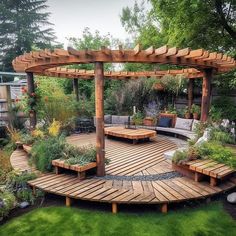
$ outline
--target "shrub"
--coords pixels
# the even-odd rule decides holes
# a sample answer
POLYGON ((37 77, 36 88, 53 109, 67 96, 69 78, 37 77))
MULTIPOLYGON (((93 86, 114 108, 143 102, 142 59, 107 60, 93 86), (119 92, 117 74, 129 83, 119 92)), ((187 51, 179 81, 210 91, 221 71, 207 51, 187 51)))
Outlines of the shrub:
POLYGON ((31 155, 31 159, 32 163, 34 163, 37 169, 43 172, 50 171, 52 170, 52 166, 51 162, 52 160, 61 158, 66 144, 65 142, 65 138, 62 136, 58 137, 49 137, 39 141, 35 142, 30 153, 31 155))
POLYGON ((180 164, 184 161, 187 160, 188 156, 188 154, 186 150, 181 150, 183 151, 177 150, 174 154, 173 159, 172 157, 172 161, 176 164, 180 164))
POLYGON ((4 183, 6 179, 7 174, 12 168, 10 162, 10 157, 7 152, 6 152, 2 150, 0 150, 0 183, 4 183))
POLYGON ((36 139, 37 138, 33 137, 30 133, 22 133, 20 136, 20 141, 24 144, 29 145, 33 144, 36 139))
POLYGON ((201 107, 197 105, 193 104, 191 108, 191 112, 193 113, 197 113, 199 116, 201 112, 201 107))
POLYGON ((236 118, 236 108, 234 100, 230 98, 225 96, 221 96, 213 101, 212 104, 211 113, 211 117, 217 121, 217 119, 228 119, 231 121, 235 120, 236 118))
POLYGON ((42 192, 38 190, 37 192, 36 190, 36 194, 34 197, 32 190, 28 185, 27 182, 36 178, 37 177, 35 173, 27 173, 29 172, 18 173, 14 171, 13 171, 9 173, 7 178, 6 189, 14 194, 17 198, 17 200, 22 201, 26 201, 31 203, 32 204, 34 203, 36 198, 42 195, 42 192))
POLYGON ((236 168, 236 157, 235 155, 229 148, 225 147, 219 143, 213 142, 206 142, 199 146, 198 148, 198 152, 201 157, 201 158, 205 159, 209 159, 208 158, 216 161, 220 163, 223 163, 233 168, 236 168))
POLYGON ((11 192, 3 190, 0 189, 0 220, 1 222, 2 218, 8 215, 9 211, 15 207, 16 200, 14 195, 11 192))
POLYGON ((142 125, 144 117, 144 116, 141 112, 137 112, 137 113, 133 115, 132 120, 135 124, 136 125, 142 125))
POLYGON ((234 144, 235 142, 233 135, 231 133, 224 131, 219 128, 212 128, 211 133, 211 140, 214 141, 221 142, 223 144, 234 144))
POLYGON ((78 164, 81 166, 85 165, 91 162, 95 162, 96 160, 96 148, 92 146, 85 147, 79 148, 74 149, 72 146, 70 146, 73 151, 73 155, 70 154, 72 154, 71 150, 68 154, 68 159, 66 159, 66 163, 71 165, 78 164))

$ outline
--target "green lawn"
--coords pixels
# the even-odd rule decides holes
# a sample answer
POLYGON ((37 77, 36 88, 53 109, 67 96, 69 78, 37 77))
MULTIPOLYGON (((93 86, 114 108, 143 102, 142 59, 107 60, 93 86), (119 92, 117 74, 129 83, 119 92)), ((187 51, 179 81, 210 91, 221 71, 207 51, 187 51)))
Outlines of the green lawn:
POLYGON ((90 235, 94 236, 97 235, 120 235, 124 236, 135 235, 155 235, 176 236, 181 235, 192 236, 190 235, 198 236, 202 235, 217 236, 219 235, 230 236, 236 235, 236 223, 223 209, 222 205, 219 203, 214 203, 195 209, 180 210, 176 212, 170 212, 165 215, 158 213, 129 214, 119 213, 115 215, 108 213, 93 211, 82 210, 77 208, 55 207, 41 208, 14 219, 0 227, 0 236, 13 236, 17 235, 22 236, 28 235, 33 236, 43 235, 44 236, 53 236, 90 235))

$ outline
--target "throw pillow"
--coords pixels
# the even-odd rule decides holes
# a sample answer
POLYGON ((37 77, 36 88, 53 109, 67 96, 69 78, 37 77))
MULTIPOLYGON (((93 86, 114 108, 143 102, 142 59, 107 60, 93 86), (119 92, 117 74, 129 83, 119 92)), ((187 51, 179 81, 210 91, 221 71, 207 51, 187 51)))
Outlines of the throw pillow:
POLYGON ((158 124, 159 127, 169 127, 167 128, 171 127, 171 125, 172 119, 168 117, 160 117, 158 124))
POLYGON ((192 131, 195 131, 198 125, 199 123, 200 125, 200 121, 195 119, 194 118, 192 125, 192 131))
POLYGON ((179 118, 177 117, 176 121, 175 128, 179 129, 188 130, 190 131, 192 127, 192 124, 193 120, 191 119, 187 119, 179 118))

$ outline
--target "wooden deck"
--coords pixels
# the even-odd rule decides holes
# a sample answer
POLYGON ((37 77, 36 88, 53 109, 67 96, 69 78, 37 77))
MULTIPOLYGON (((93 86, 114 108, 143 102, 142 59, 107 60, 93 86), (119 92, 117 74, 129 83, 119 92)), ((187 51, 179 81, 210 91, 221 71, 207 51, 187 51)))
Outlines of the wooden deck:
POLYGON ((34 167, 30 166, 28 162, 28 158, 27 154, 24 150, 18 149, 12 153, 12 154, 10 158, 10 162, 12 167, 14 170, 22 172, 27 171, 32 172, 37 170, 34 167))
MULTIPOLYGON (((137 145, 133 145, 127 142, 122 142, 110 139, 106 139, 105 148, 106 158, 110 159, 110 164, 106 166, 106 174, 109 175, 127 176, 142 175, 150 175, 168 172, 171 171, 171 163, 166 161, 165 161, 163 153, 169 150, 173 150, 177 148, 177 145, 173 142, 171 142, 168 138, 158 137, 149 142, 141 143, 137 145)), ((78 146, 91 145, 95 145, 95 134, 89 134, 91 135, 70 136, 67 140, 69 143, 78 146)))
MULTIPOLYGON (((148 178, 173 171, 170 162, 165 160, 163 154, 166 150, 176 149, 176 144, 166 137, 164 138, 158 135, 154 140, 147 143, 141 143, 137 145, 133 145, 129 143, 106 139, 106 157, 112 160, 106 168, 107 177, 94 177, 81 181, 75 175, 63 174, 57 175, 53 173, 43 175, 36 179, 29 182, 33 189, 39 188, 47 192, 67 197, 66 198, 66 204, 68 207, 71 203, 71 199, 77 199, 111 203, 113 213, 117 213, 117 204, 160 204, 162 213, 167 211, 167 204, 174 202, 178 202, 202 198, 210 197, 230 189, 236 186, 236 178, 232 177, 226 182, 213 187, 206 182, 196 182, 186 177, 179 176, 168 179, 157 180, 148 178), (143 176, 147 179, 138 180, 143 176), (121 179, 123 175, 126 179, 121 179)), ((76 135, 68 137, 68 142, 75 145, 80 146, 91 144, 95 144, 95 134, 87 135, 76 135)), ((17 151, 20 155, 23 153, 17 151)))

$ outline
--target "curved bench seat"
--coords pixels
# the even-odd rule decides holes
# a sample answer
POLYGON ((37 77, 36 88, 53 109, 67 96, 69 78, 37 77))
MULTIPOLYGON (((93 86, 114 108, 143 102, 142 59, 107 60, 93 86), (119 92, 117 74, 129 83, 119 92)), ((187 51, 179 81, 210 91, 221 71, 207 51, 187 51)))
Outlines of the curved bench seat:
MULTIPOLYGON (((197 136, 196 135, 193 131, 184 130, 182 129, 172 128, 161 127, 155 126, 142 126, 144 125, 132 126, 131 124, 131 128, 134 127, 146 129, 154 130, 172 134, 179 135, 188 139, 193 139, 197 136)), ((105 124, 104 126, 106 127, 117 126, 123 126, 120 124, 105 124)))

